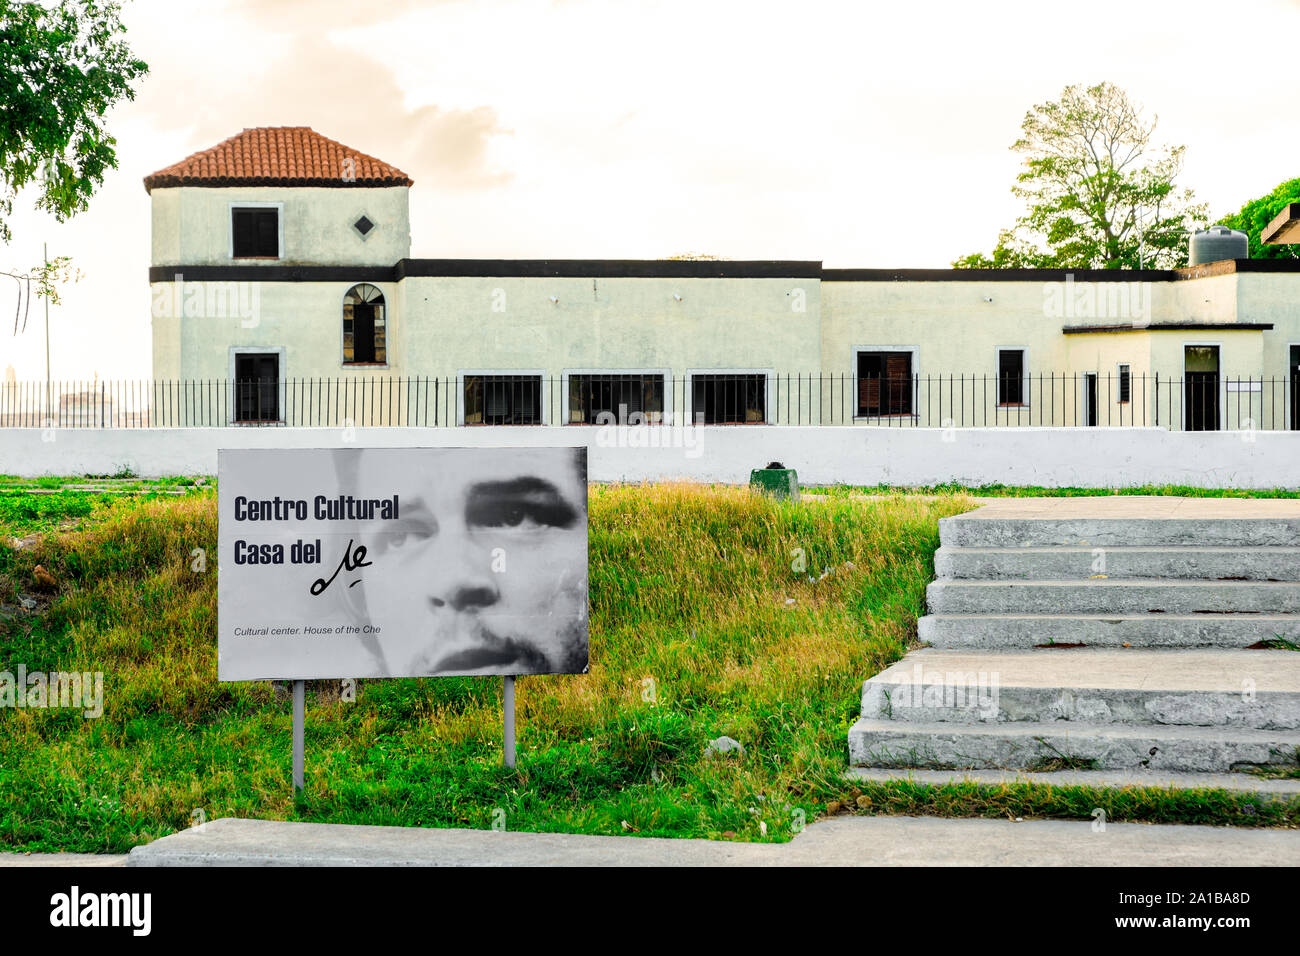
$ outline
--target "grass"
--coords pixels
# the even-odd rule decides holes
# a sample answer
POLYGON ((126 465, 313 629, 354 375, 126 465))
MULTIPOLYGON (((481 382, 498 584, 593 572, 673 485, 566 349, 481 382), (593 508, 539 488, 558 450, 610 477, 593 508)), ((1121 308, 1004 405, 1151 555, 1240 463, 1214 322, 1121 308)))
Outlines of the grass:
POLYGON ((308 703, 306 794, 295 802, 289 795, 290 702, 269 683, 218 683, 215 671, 215 574, 190 571, 191 550, 216 548, 214 493, 117 499, 80 517, 78 529, 44 536, 23 550, 0 549, 0 670, 103 671, 106 713, 95 721, 67 709, 0 709, 0 845, 12 850, 117 852, 189 825, 195 814, 396 825, 489 827, 498 819, 514 830, 783 840, 820 815, 837 812, 1088 818, 1100 806, 1112 820, 1294 826, 1300 809, 1211 790, 1184 795, 1151 787, 1111 791, 1032 784, 927 786, 906 781, 853 786, 844 781, 847 730, 857 715, 861 680, 900 657, 912 645, 938 539, 937 520, 971 507, 962 496, 833 501, 811 508, 752 495, 747 489, 662 485, 594 487, 591 492, 591 673, 518 681, 519 769, 500 767, 500 679, 458 678, 361 682, 355 704, 340 700, 337 683, 313 683, 308 703), (58 583, 34 614, 15 610, 39 562, 58 583), (707 742, 725 734, 743 743, 743 756, 709 757, 707 742))
POLYGON ((56 478, 19 479, 0 475, 0 540, 85 527, 88 519, 106 516, 116 511, 132 507, 135 501, 160 499, 201 490, 195 479, 179 478, 103 482, 88 477, 78 479, 56 478), (108 494, 91 488, 112 488, 108 494))
POLYGON ((1220 488, 1201 488, 1172 485, 1148 485, 1110 488, 1058 487, 989 485, 971 486, 950 483, 931 486, 855 485, 807 486, 804 491, 838 497, 865 495, 914 495, 992 497, 1090 497, 1120 495, 1167 496, 1205 498, 1261 498, 1300 499, 1300 490, 1278 488, 1261 490, 1220 488))

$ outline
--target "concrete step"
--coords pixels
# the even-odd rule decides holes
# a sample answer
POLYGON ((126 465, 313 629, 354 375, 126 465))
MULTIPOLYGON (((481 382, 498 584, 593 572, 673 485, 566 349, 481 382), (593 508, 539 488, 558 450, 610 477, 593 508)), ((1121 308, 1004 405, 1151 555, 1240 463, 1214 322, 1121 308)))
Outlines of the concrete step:
POLYGON ((1041 547, 1045 546, 1112 547, 1199 546, 1218 547, 1295 547, 1300 540, 1300 517, 1258 517, 1242 518, 1220 517, 1149 518, 1139 517, 980 517, 978 512, 940 519, 940 541, 944 547, 1041 547))
POLYGON ((1279 637, 1300 645, 1300 615, 1230 614, 1132 614, 1114 613, 1092 614, 1015 614, 977 615, 928 615, 918 620, 918 639, 936 648, 1029 648, 1051 644, 1061 645, 1080 644, 1092 647, 1138 647, 1154 648, 1203 647, 1244 648, 1279 637))
POLYGON ((976 723, 1069 721, 1093 724, 1160 724, 1288 730, 1300 729, 1300 654, 1291 651, 1099 649, 974 651, 928 649, 916 650, 863 684, 861 716, 895 721, 976 723))
POLYGON ((938 579, 973 580, 1004 579, 1044 580, 1090 579, 1101 575, 1109 578, 1140 579, 1260 580, 1265 581, 1300 582, 1300 547, 1233 548, 1188 546, 1098 548, 1057 546, 1000 548, 978 547, 941 547, 935 554, 935 572, 938 579))
POLYGON ((1155 612, 1177 614, 1244 612, 1267 613, 1300 613, 1300 583, 1251 581, 1241 582, 1159 581, 1108 578, 1091 580, 995 581, 934 581, 926 587, 929 610, 935 614, 990 614, 1014 612, 1027 614, 1104 613, 1126 614, 1155 612))
POLYGON ((1114 789, 1138 787, 1183 791, 1222 790, 1250 795, 1261 800, 1300 801, 1300 779, 1266 777, 1249 773, 1199 773, 1142 771, 1104 771, 1070 770, 1037 772, 1021 770, 932 770, 852 767, 846 771, 845 778, 852 783, 877 783, 904 782, 936 786, 968 785, 1003 786, 1026 784, 1114 789))
POLYGON ((986 724, 923 723, 861 717, 849 731, 850 763, 855 766, 967 769, 1044 769, 1137 770, 1225 773, 1252 767, 1297 768, 1300 731, 1262 730, 1252 728, 1151 725, 1094 724, 1057 721, 986 724))

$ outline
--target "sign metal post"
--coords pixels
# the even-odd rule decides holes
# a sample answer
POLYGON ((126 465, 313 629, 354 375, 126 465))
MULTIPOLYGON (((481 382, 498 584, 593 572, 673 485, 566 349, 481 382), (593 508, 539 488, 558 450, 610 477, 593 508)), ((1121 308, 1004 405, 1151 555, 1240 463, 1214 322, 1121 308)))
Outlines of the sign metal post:
POLYGON ((503 679, 504 720, 503 735, 503 757, 504 766, 509 769, 516 769, 515 709, 515 677, 507 674, 503 679))
POLYGON ((304 789, 304 736, 305 708, 305 680, 293 680, 292 685, 293 700, 292 707, 293 719, 292 740, 292 768, 293 790, 296 795, 304 789))

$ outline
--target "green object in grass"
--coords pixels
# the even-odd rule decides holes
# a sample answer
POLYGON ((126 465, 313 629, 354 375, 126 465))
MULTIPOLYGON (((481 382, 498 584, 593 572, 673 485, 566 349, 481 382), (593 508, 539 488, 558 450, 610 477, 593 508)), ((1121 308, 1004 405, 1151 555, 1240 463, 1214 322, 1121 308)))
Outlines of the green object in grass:
POLYGON ((793 469, 786 469, 782 463, 774 461, 763 468, 751 470, 749 486, 775 497, 799 500, 799 490, 797 472, 793 469))

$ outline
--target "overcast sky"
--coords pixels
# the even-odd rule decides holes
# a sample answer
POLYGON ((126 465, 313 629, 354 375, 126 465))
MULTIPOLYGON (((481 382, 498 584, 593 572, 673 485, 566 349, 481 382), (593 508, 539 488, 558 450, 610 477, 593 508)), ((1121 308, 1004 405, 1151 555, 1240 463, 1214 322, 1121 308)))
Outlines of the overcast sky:
MULTIPOLYGON (((1159 119, 1156 139, 1188 146, 1183 180, 1218 216, 1300 174, 1294 81, 1300 0, 1142 2, 1095 0, 1085 6, 1020 3, 713 2, 709 0, 389 0, 355 3, 342 0, 132 0, 125 9, 128 38, 152 70, 133 101, 109 115, 120 162, 86 212, 64 226, 28 211, 21 197, 4 263, 26 267, 48 241, 51 255, 71 255, 84 276, 51 311, 53 377, 147 377, 150 369, 149 204, 142 177, 251 126, 305 125, 411 174, 412 255, 421 257, 654 258, 695 251, 732 258, 820 259, 834 267, 943 267, 960 254, 987 249, 1019 210, 1009 191, 1018 166, 1010 147, 1026 110, 1072 83, 1116 82, 1159 119)), ((44 328, 39 305, 19 337, 12 337, 12 293, 0 302, 0 372, 12 363, 20 379, 44 377, 44 328)))

